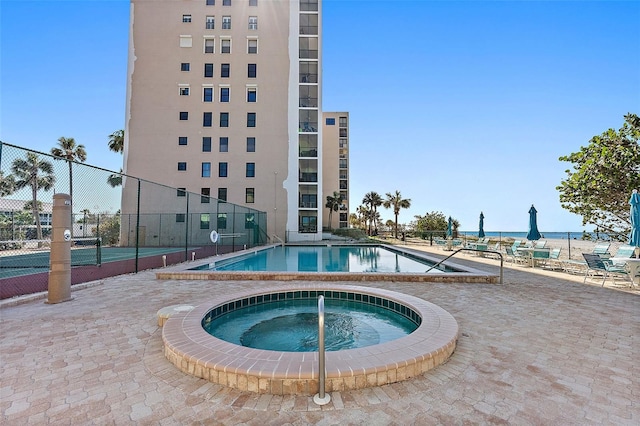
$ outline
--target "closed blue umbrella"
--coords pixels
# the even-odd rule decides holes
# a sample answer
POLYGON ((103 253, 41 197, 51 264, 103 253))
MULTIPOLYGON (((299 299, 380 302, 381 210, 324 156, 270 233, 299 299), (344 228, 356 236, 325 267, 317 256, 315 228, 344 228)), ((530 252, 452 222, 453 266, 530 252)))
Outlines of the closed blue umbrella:
POLYGON ((452 229, 452 219, 450 216, 448 219, 448 225, 446 233, 447 238, 448 237, 452 237, 453 234, 452 229))
POLYGON ((527 235, 527 239, 531 241, 540 239, 541 235, 538 230, 537 225, 537 211, 533 205, 532 205, 529 211, 530 218, 529 219, 529 231, 527 235))
POLYGON ((632 228, 629 236, 629 240, 628 244, 633 246, 640 247, 640 195, 637 189, 634 189, 629 202, 630 206, 630 216, 632 228))
POLYGON ((483 228, 484 226, 484 216, 482 212, 480 214, 479 223, 479 227, 478 238, 483 238, 485 237, 485 233, 483 228))

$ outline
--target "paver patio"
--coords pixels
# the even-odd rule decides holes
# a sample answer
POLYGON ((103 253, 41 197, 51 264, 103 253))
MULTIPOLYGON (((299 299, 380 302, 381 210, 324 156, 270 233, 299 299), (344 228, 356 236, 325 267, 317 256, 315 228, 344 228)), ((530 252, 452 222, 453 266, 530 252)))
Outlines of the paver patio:
MULTIPOLYGON (((0 406, 3 424, 147 424, 350 425, 511 424, 522 425, 559 424, 593 424, 640 425, 640 292, 581 284, 582 278, 559 273, 535 271, 519 268, 505 268, 505 284, 462 284, 367 282, 367 286, 385 288, 423 298, 444 308, 457 319, 461 333, 455 353, 447 363, 423 375, 404 382, 363 390, 331 393, 332 402, 322 408, 312 403, 312 397, 263 395, 237 391, 183 374, 164 358, 156 313, 162 307, 181 303, 197 305, 207 300, 207 294, 228 293, 260 285, 254 281, 213 282, 203 281, 156 281, 153 271, 110 278, 73 292, 74 301, 53 305, 43 303, 44 298, 31 297, 20 301, 4 301, 0 306, 0 406)), ((460 260, 480 269, 496 272, 496 262, 462 256, 460 260)))

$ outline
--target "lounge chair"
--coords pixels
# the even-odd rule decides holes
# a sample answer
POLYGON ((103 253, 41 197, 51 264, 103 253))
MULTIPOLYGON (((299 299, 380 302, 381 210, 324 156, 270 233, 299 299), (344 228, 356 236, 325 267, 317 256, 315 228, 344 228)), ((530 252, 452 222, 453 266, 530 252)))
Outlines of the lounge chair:
POLYGON ((536 249, 540 249, 545 248, 546 244, 546 240, 539 240, 535 242, 534 248, 536 249))
POLYGON ((601 274, 603 275, 602 285, 603 287, 607 277, 610 276, 615 284, 615 276, 623 276, 627 278, 633 287, 633 282, 625 268, 614 265, 606 259, 601 258, 600 255, 583 253, 583 256, 587 264, 587 270, 583 282, 585 282, 588 276, 595 276, 601 274))

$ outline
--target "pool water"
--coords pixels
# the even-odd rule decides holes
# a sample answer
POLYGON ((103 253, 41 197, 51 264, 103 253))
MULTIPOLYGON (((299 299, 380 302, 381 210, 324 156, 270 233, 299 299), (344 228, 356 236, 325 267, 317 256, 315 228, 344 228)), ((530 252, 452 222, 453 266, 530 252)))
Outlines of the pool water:
MULTIPOLYGON (((257 251, 253 253, 204 265, 193 269, 220 271, 275 271, 282 272, 286 271, 305 272, 364 272, 425 273, 433 264, 426 260, 398 251, 398 252, 379 246, 278 246, 269 249, 257 251)), ((451 269, 440 266, 428 272, 436 274, 453 271, 451 269)))
MULTIPOLYGON (((265 303, 238 309, 217 318, 203 326, 208 333, 225 341, 251 348, 289 352, 312 352, 318 350, 318 305, 316 299, 296 299, 292 300, 265 303)), ((416 323, 404 316, 385 308, 360 302, 335 299, 325 299, 325 350, 330 351, 358 348, 384 343, 408 335, 418 327, 416 323)))

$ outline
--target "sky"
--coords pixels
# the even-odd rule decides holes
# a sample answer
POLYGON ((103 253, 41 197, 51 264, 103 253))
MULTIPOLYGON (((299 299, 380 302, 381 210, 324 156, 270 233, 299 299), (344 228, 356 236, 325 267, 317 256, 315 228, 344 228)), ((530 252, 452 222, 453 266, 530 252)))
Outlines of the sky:
MULTIPOLYGON (((561 208, 557 189, 572 164, 559 161, 559 157, 576 151, 609 128, 620 129, 628 112, 640 113, 640 1, 473 1, 323 0, 323 111, 349 111, 350 205, 352 213, 361 203, 365 193, 375 191, 382 195, 398 190, 411 201, 411 208, 402 210, 398 222, 407 224, 416 216, 435 211, 459 220, 463 232, 476 230, 480 212, 484 213, 484 231, 527 231, 531 204, 538 210, 538 226, 542 233, 591 230, 592 226, 582 227, 582 218, 561 208)), ((122 167, 122 156, 107 150, 108 134, 124 127, 125 117, 129 7, 129 0, 0 0, 0 141, 48 153, 62 135, 86 146, 88 164, 116 171, 122 167)), ((383 220, 393 219, 392 210, 380 209, 383 220)))

